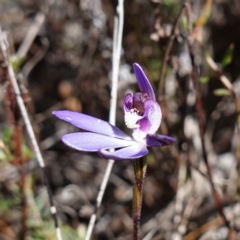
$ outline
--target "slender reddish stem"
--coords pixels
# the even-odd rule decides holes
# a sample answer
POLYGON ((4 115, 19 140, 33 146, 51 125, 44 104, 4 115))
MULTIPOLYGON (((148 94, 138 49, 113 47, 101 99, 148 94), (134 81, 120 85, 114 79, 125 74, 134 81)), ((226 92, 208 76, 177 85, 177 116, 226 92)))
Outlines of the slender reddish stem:
POLYGON ((135 180, 133 186, 133 207, 132 211, 133 225, 133 240, 139 240, 140 224, 141 213, 142 205, 142 201, 143 187, 146 171, 147 168, 146 159, 145 157, 138 159, 133 162, 134 166, 135 180))
POLYGON ((21 228, 19 239, 22 240, 24 240, 26 237, 27 227, 26 223, 27 219, 27 214, 26 195, 25 176, 23 172, 22 168, 24 161, 22 153, 22 128, 18 121, 16 120, 14 128, 14 141, 15 145, 14 147, 15 157, 16 157, 13 162, 13 163, 19 170, 20 178, 19 187, 20 185, 21 195, 21 207, 22 211, 21 228))
POLYGON ((199 88, 198 77, 199 79, 197 66, 195 63, 195 57, 194 50, 192 45, 189 45, 189 47, 192 59, 192 79, 196 94, 197 97, 196 102, 196 109, 198 118, 200 134, 202 149, 203 159, 206 166, 210 184, 217 208, 220 215, 223 218, 225 225, 229 230, 229 235, 230 239, 236 239, 235 233, 236 233, 234 229, 231 226, 229 221, 228 221, 224 211, 224 209, 221 198, 215 187, 212 176, 212 172, 211 168, 209 164, 207 152, 204 139, 205 129, 205 125, 204 112, 202 102, 202 100, 199 88))

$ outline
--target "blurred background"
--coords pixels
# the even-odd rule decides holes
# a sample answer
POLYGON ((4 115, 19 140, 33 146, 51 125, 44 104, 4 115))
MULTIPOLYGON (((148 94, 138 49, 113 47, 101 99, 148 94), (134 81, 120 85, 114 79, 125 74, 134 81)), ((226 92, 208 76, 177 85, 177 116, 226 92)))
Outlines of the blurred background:
MULTIPOLYGON (((117 127, 131 134, 125 125, 122 107, 122 99, 127 92, 138 90, 132 66, 134 62, 140 63, 152 83, 163 112, 163 121, 159 132, 175 137, 177 141, 171 146, 152 149, 148 157, 148 169, 144 188, 141 230, 142 239, 183 239, 187 240, 196 239, 228 239, 228 228, 218 213, 218 208, 214 200, 207 171, 202 156, 201 136, 198 123, 200 115, 196 113, 197 96, 201 96, 203 111, 199 113, 205 119, 205 135, 204 141, 215 187, 222 199, 222 207, 228 220, 237 233, 240 228, 239 181, 238 113, 236 106, 236 99, 240 93, 240 7, 238 0, 201 0, 189 1, 191 20, 195 34, 202 37, 195 37, 188 21, 188 14, 183 13, 175 31, 177 17, 183 6, 183 0, 135 0, 123 2, 125 13, 121 63, 120 67, 117 112, 117 127), (231 83, 236 95, 224 87, 219 78, 223 73, 231 83), (196 88, 192 82, 193 56, 199 74, 196 88), (165 64, 163 58, 173 31, 173 46, 165 64), (166 64, 164 75, 165 83, 161 91, 160 82, 161 67, 166 64), (216 64, 217 70, 206 62, 206 56, 210 56, 216 64)), ((116 12, 117 0, 60 0, 53 1, 27 0, 0 0, 0 23, 2 30, 6 31, 9 43, 9 55, 21 88, 22 96, 27 107, 47 168, 47 172, 58 213, 63 239, 83 239, 94 205, 107 162, 96 154, 78 152, 65 146, 60 139, 63 134, 77 131, 76 128, 54 117, 51 111, 65 109, 85 113, 108 121, 110 100, 114 16, 116 12)), ((1 55, 0 81, 0 240, 56 239, 46 188, 18 109, 3 60, 1 55)), ((116 162, 113 169, 100 209, 92 239, 104 240, 113 239, 124 240, 131 239, 132 226, 131 211, 133 167, 131 162, 116 162)))

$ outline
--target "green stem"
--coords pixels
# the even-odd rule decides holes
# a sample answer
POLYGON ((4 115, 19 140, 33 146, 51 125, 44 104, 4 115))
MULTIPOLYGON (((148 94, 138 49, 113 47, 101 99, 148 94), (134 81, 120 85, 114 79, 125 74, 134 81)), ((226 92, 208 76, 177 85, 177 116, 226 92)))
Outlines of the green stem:
POLYGON ((133 161, 135 177, 135 180, 133 186, 133 207, 132 211, 133 225, 133 240, 139 240, 140 222, 141 215, 142 201, 142 197, 144 180, 147 168, 146 157, 143 157, 139 159, 133 161))

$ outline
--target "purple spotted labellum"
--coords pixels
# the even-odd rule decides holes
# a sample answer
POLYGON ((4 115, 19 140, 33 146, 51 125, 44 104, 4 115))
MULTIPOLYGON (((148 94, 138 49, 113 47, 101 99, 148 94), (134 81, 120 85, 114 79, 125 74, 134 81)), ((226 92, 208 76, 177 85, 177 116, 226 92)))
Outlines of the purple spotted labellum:
POLYGON ((106 122, 96 118, 80 113, 68 111, 54 111, 53 114, 57 117, 72 124, 73 125, 88 132, 80 132, 68 134, 62 137, 63 142, 70 147, 82 151, 97 152, 104 158, 116 160, 131 160, 140 158, 148 153, 147 147, 159 147, 172 143, 175 139, 169 136, 155 134, 159 127, 161 122, 162 115, 160 107, 156 101, 154 93, 150 83, 139 65, 135 63, 134 68, 138 83, 141 92, 132 94, 128 93, 124 98, 123 105, 125 122, 127 127, 133 129, 132 137, 129 136, 116 127, 106 122), (117 149, 116 151, 112 151, 111 149, 117 149))

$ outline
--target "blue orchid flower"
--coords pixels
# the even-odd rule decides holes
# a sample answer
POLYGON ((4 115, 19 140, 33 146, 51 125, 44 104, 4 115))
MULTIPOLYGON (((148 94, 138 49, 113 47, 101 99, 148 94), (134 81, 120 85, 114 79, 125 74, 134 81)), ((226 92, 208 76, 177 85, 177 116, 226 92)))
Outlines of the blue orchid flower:
POLYGON ((135 62, 134 69, 138 83, 141 92, 131 94, 129 93, 125 95, 123 103, 124 115, 125 122, 127 127, 133 129, 132 137, 126 134, 116 127, 104 121, 85 114, 65 110, 61 111, 54 111, 53 114, 60 119, 68 122, 77 127, 86 131, 84 132, 71 133, 63 136, 62 141, 68 146, 80 151, 94 152, 98 152, 99 155, 107 159, 120 160, 130 160, 137 159, 144 156, 149 153, 147 147, 159 147, 170 144, 176 140, 169 136, 155 134, 160 125, 162 116, 161 108, 157 102, 151 85, 141 67, 135 62), (116 151, 112 151, 112 149, 117 149, 116 151))

